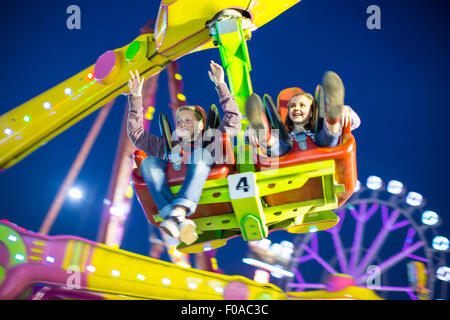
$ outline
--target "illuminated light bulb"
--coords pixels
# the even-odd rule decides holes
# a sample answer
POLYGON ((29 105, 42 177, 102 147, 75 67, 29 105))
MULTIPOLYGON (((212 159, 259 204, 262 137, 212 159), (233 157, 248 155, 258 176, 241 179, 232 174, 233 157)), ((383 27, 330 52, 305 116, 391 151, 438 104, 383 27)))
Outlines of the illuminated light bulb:
POLYGON ((109 211, 111 215, 115 216, 120 217, 124 216, 124 210, 120 208, 113 206, 111 206, 109 211))
POLYGON ((256 271, 255 269, 254 280, 255 281, 259 283, 266 284, 264 283, 269 283, 270 275, 267 271, 257 269, 256 271))
POLYGON ((87 78, 89 79, 93 79, 94 75, 91 71, 89 74, 88 72, 87 78))
POLYGON ((90 265, 89 265, 86 267, 87 271, 91 272, 95 272, 96 270, 96 268, 94 266, 90 265))
POLYGON ((9 235, 8 238, 8 240, 12 242, 16 242, 17 241, 17 237, 13 235, 9 235))
POLYGON ((361 184, 359 180, 357 180, 354 190, 354 192, 358 192, 361 188, 361 184))
POLYGON ((115 278, 116 277, 120 276, 120 271, 116 270, 111 270, 111 276, 112 274, 115 278))
POLYGON ((24 261, 25 259, 24 255, 20 254, 16 254, 15 257, 16 260, 20 261, 24 261))
POLYGON ((382 185, 382 179, 376 176, 369 176, 367 179, 366 184, 368 188, 372 190, 376 190, 380 189, 382 185))
POLYGON ((273 254, 274 255, 280 255, 282 250, 282 246, 278 243, 273 243, 270 248, 270 250, 273 254))
POLYGON ((71 188, 68 193, 69 196, 74 199, 78 200, 82 198, 83 196, 82 192, 77 188, 71 188))
POLYGON ((176 73, 174 76, 176 80, 180 80, 179 81, 183 79, 184 78, 180 75, 182 74, 176 73))
POLYGON ((167 278, 164 278, 160 281, 165 285, 170 285, 171 284, 171 280, 167 278))
POLYGON ((317 226, 310 226, 308 230, 308 232, 313 233, 318 231, 318 230, 317 226))
POLYGON ((423 199, 422 195, 416 192, 409 192, 406 197, 406 203, 412 206, 418 206, 422 203, 423 199))
POLYGON ((193 290, 197 289, 198 287, 198 285, 197 284, 193 282, 189 282, 188 284, 188 288, 192 289, 193 290))
POLYGON ((219 294, 223 294, 224 290, 222 287, 218 287, 218 286, 214 288, 214 291, 219 294))
POLYGON ((6 130, 5 128, 3 132, 7 135, 8 135, 8 136, 12 134, 12 130, 10 128, 6 128, 6 130))
POLYGON ((29 122, 31 121, 31 117, 27 115, 25 115, 23 119, 24 121, 28 123, 29 122))
POLYGON ((436 277, 440 280, 447 282, 450 282, 450 268, 446 266, 440 266, 436 271, 436 277))
POLYGON ((401 194, 403 190, 403 185, 401 182, 394 180, 390 180, 387 186, 387 191, 392 194, 401 194))
POLYGON ((283 277, 283 275, 275 271, 273 271, 269 274, 272 275, 274 277, 279 279, 283 277))
POLYGON ((51 109, 52 106, 50 102, 44 102, 43 104, 43 108, 49 110, 47 109, 51 109))
POLYGON ((130 184, 130 186, 128 186, 127 191, 125 194, 126 197, 130 199, 130 197, 131 199, 134 193, 133 188, 130 184))
POLYGON ((267 239, 263 239, 258 242, 258 246, 263 249, 269 249, 271 244, 271 240, 267 239))
POLYGON ((145 280, 146 277, 145 276, 141 274, 137 274, 137 279, 142 280, 142 281, 145 280))
POLYGON ((211 244, 210 243, 206 243, 205 245, 204 243, 203 250, 204 251, 206 252, 212 250, 211 244))
POLYGON ((46 261, 50 263, 54 263, 55 262, 55 258, 50 256, 47 256, 46 259, 46 261))
POLYGON ((178 93, 177 95, 177 99, 181 101, 185 101, 186 99, 185 95, 181 94, 183 93, 178 93))
POLYGON ((440 236, 435 236, 432 241, 432 247, 436 250, 444 251, 448 250, 449 246, 449 241, 446 237, 440 236))
POLYGON ((65 94, 69 96, 73 94, 73 90, 70 88, 65 88, 64 91, 65 94))
POLYGON ((422 213, 422 217, 421 220, 423 224, 428 225, 434 225, 438 223, 439 219, 439 217, 437 213, 433 211, 427 210, 422 213))

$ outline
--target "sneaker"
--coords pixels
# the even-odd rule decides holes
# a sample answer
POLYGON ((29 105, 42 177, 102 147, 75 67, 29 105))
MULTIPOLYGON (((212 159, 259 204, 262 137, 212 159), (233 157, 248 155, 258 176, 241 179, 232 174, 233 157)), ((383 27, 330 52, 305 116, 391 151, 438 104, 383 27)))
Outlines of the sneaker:
POLYGON ((266 117, 262 100, 257 94, 254 93, 248 97, 246 101, 245 108, 246 115, 250 123, 251 127, 255 130, 256 134, 260 140, 264 141, 268 141, 269 135, 270 133, 269 124, 266 117))
POLYGON ((329 71, 324 74, 323 81, 323 86, 325 93, 327 104, 327 113, 329 118, 333 120, 340 119, 344 103, 344 98, 345 92, 343 83, 339 76, 335 72, 329 71))
POLYGON ((198 238, 198 236, 196 232, 196 223, 189 219, 186 219, 179 224, 180 233, 179 240, 183 242, 188 245, 189 245, 195 242, 198 238))
POLYGON ((169 218, 165 220, 159 225, 159 227, 160 229, 173 238, 177 239, 178 240, 180 236, 180 230, 178 222, 175 218, 169 218))

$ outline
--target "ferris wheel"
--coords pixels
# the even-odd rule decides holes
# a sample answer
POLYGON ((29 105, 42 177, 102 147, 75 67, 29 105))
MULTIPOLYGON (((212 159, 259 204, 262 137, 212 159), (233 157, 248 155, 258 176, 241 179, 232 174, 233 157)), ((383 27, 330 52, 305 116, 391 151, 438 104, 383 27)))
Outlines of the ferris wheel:
POLYGON ((346 204, 336 212, 340 219, 340 223, 326 232, 302 234, 295 237, 290 269, 294 273, 294 277, 286 278, 285 291, 303 291, 313 289, 327 289, 326 283, 330 276, 338 274, 351 277, 356 285, 374 290, 381 297, 387 299, 447 299, 448 283, 450 279, 450 269, 447 264, 446 256, 449 250, 449 239, 440 234, 438 228, 442 223, 442 218, 435 212, 427 208, 425 201, 421 194, 412 191, 408 192, 401 182, 393 180, 386 183, 376 176, 369 176, 364 185, 358 181, 356 191, 346 204))

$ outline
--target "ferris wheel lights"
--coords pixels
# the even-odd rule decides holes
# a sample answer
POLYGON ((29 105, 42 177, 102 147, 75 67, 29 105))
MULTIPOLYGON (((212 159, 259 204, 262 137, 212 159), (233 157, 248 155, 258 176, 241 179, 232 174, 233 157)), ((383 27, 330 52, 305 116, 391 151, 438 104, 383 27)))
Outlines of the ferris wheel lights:
POLYGON ((366 183, 367 187, 372 190, 376 190, 380 189, 382 185, 382 179, 376 176, 369 176, 366 183))
POLYGON ((449 246, 449 239, 445 238, 447 237, 439 236, 435 236, 432 241, 432 245, 433 249, 437 250, 444 251, 448 250, 449 246))
POLYGON ((440 280, 447 282, 450 282, 450 268, 446 266, 440 266, 436 271, 436 277, 440 280))
POLYGON ((308 230, 308 232, 313 233, 318 231, 318 230, 317 226, 310 226, 308 230))
POLYGON ((44 102, 43 104, 43 108, 48 110, 51 109, 52 106, 50 102, 44 102))
POLYGON ((357 180, 356 183, 354 190, 354 192, 358 192, 361 188, 361 184, 359 180, 357 180))
POLYGON ((416 192, 409 192, 406 197, 406 203, 412 206, 420 206, 421 202, 422 204, 423 199, 422 195, 416 192))
POLYGON ((422 217, 421 220, 423 224, 428 225, 430 226, 435 225, 439 222, 439 217, 437 213, 433 211, 427 210, 422 213, 422 217))
POLYGON ((392 194, 401 194, 403 190, 403 184, 400 182, 396 180, 390 180, 387 186, 387 191, 392 194))

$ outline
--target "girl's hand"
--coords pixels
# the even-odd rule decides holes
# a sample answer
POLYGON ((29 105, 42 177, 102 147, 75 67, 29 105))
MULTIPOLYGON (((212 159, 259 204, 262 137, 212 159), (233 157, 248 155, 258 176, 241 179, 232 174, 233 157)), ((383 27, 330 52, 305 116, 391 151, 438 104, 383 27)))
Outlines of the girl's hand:
POLYGON ((135 70, 136 75, 133 74, 131 70, 130 71, 131 78, 128 82, 128 84, 130 91, 131 95, 135 97, 142 96, 142 89, 145 77, 142 77, 142 79, 139 78, 139 74, 137 70, 135 70))
POLYGON ((345 105, 344 104, 342 111, 340 123, 341 122, 342 129, 343 128, 348 124, 352 125, 351 124, 351 110, 349 106, 345 105))
POLYGON ((249 143, 254 147, 256 147, 260 145, 261 143, 260 139, 258 138, 256 133, 254 129, 250 126, 249 127, 249 132, 248 130, 249 138, 249 143))
POLYGON ((208 71, 209 76, 212 82, 214 82, 216 86, 222 83, 225 83, 224 78, 224 71, 221 65, 218 64, 211 60, 210 65, 211 71, 208 71))

